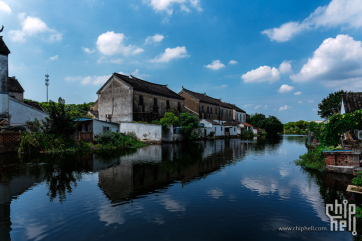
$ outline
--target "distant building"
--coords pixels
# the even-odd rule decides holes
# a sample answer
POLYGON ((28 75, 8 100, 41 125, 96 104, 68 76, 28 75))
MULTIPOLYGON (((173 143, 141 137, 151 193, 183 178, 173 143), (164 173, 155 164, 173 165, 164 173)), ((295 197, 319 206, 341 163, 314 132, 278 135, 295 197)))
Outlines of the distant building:
POLYGON ((232 107, 233 112, 232 113, 233 121, 239 123, 245 123, 246 121, 246 115, 247 115, 245 111, 236 106, 236 105, 228 103, 224 103, 227 104, 231 109, 232 107))
POLYGON ((173 108, 180 113, 184 107, 184 98, 171 90, 167 86, 153 83, 142 80, 131 75, 131 77, 115 73, 114 73, 102 87, 98 91, 98 114, 100 120, 116 122, 125 122, 140 121, 151 122, 154 120, 162 118, 169 108, 173 108))
POLYGON ((200 119, 207 119, 223 121, 234 121, 233 115, 234 115, 233 109, 230 105, 225 103, 220 100, 222 99, 216 99, 207 95, 191 91, 186 89, 182 86, 183 90, 178 94, 185 98, 185 108, 189 109, 198 114, 200 119))

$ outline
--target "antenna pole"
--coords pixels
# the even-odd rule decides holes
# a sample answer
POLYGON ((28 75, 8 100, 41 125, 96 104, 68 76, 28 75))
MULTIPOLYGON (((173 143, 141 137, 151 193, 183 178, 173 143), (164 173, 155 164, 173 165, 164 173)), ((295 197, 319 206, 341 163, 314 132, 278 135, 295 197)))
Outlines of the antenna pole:
POLYGON ((49 76, 47 73, 45 76, 46 78, 45 79, 46 93, 47 103, 48 101, 48 92, 49 80, 49 76))

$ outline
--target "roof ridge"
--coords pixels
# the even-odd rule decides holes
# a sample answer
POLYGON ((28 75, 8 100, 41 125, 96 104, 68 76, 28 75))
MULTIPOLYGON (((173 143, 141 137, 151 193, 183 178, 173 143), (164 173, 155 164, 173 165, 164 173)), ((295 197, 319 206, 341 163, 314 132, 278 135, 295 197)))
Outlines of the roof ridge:
POLYGON ((135 79, 141 81, 142 81, 149 84, 156 85, 164 87, 167 87, 169 85, 163 85, 155 83, 150 82, 136 77, 132 75, 129 75, 133 78, 131 79, 135 79))

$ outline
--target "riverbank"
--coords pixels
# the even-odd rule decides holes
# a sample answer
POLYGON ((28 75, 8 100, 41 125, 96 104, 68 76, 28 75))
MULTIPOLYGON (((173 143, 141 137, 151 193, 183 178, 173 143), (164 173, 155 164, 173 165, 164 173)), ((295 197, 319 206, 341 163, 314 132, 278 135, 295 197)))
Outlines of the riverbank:
POLYGON ((325 161, 324 157, 322 153, 323 152, 323 148, 319 147, 318 148, 311 150, 309 148, 308 152, 302 155, 295 161, 296 165, 299 165, 304 168, 309 169, 321 171, 325 171, 325 161))
POLYGON ((59 136, 49 134, 41 133, 32 133, 24 132, 21 134, 21 138, 19 146, 17 150, 18 154, 41 153, 65 153, 88 152, 96 150, 130 149, 142 147, 149 145, 140 141, 133 135, 126 135, 119 133, 109 132, 105 132, 100 135, 96 137, 94 142, 85 142, 81 140, 77 140, 72 138, 66 138, 59 136))

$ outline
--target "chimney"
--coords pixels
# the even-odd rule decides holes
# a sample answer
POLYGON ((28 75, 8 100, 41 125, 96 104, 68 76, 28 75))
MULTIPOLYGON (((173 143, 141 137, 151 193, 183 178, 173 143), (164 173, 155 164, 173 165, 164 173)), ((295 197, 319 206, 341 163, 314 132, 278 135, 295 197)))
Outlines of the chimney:
MULTIPOLYGON (((10 52, 4 41, 2 36, 0 36, 0 118, 8 118, 9 110, 9 103, 8 84, 8 56, 10 52)), ((2 32, 4 27, 0 30, 0 34, 2 32)))

